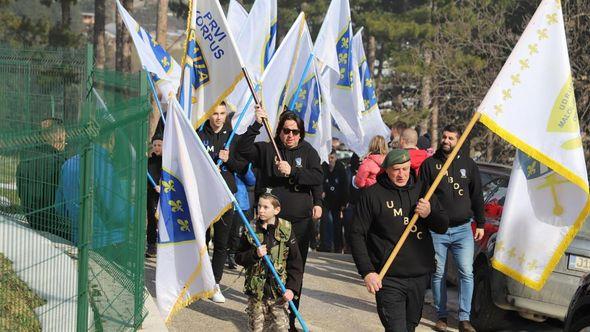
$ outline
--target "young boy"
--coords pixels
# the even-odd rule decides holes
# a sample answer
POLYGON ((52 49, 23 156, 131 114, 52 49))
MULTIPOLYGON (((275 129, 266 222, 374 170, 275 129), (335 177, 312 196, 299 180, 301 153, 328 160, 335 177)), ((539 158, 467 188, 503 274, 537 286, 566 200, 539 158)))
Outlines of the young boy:
POLYGON ((301 256, 289 221, 276 217, 281 210, 280 203, 277 197, 271 194, 263 194, 259 197, 258 206, 258 219, 251 223, 262 246, 257 249, 251 236, 246 232, 242 237, 239 250, 235 257, 236 262, 246 268, 245 292, 248 296, 248 306, 246 310, 249 317, 249 326, 251 331, 288 331, 289 327, 288 301, 294 299, 294 291, 300 288, 303 272, 303 266, 301 256), (278 284, 262 258, 266 253, 270 256, 275 268, 287 290, 285 294, 281 294, 278 284))

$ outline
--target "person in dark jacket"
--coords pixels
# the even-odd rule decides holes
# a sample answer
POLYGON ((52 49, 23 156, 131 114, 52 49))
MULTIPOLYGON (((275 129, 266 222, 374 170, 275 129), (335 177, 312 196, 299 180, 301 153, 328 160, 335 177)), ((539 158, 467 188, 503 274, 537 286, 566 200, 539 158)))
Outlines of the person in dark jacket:
POLYGON ((37 230, 51 233, 69 240, 69 228, 56 217, 54 207, 56 191, 59 183, 61 168, 65 161, 65 146, 66 132, 60 119, 49 118, 42 121, 40 133, 44 142, 23 152, 20 157, 21 161, 17 167, 16 174, 17 191, 23 211, 31 228, 37 230))
MULTIPOLYGON (((473 270, 474 238, 477 242, 484 236, 484 209, 480 175, 477 165, 467 154, 459 153, 435 191, 435 195, 439 200, 449 215, 450 226, 447 232, 443 234, 433 234, 434 247, 436 252, 437 269, 432 278, 432 287, 434 303, 438 318, 435 329, 441 331, 446 331, 447 323, 445 271, 447 252, 450 251, 458 268, 459 282, 459 331, 475 331, 470 322, 471 301, 474 287, 473 270), (475 220, 476 225, 475 235, 473 234, 471 224, 475 220)), ((457 144, 461 131, 457 126, 449 125, 442 130, 441 147, 434 155, 423 162, 420 171, 420 178, 428 187, 432 184, 450 153, 457 144)))
POLYGON ((152 153, 148 161, 148 172, 157 185, 155 188, 149 180, 147 186, 147 246, 146 257, 156 257, 157 229, 158 228, 156 214, 157 206, 159 199, 160 188, 159 186, 162 169, 162 137, 158 135, 154 135, 152 138, 152 153))
POLYGON ((248 297, 248 306, 246 310, 248 314, 250 331, 286 331, 289 327, 287 302, 293 300, 294 296, 300 290, 303 273, 303 265, 297 242, 293 233, 291 222, 277 217, 282 207, 277 197, 271 194, 261 194, 258 203, 258 219, 254 221, 252 225, 261 245, 258 249, 249 232, 244 232, 236 258, 238 263, 246 268, 245 281, 245 292, 248 297), (269 255, 280 278, 287 291, 282 295, 278 284, 262 258, 265 255, 269 255))
MULTIPOLYGON (((245 175, 235 173, 235 180, 237 187, 237 192, 235 195, 237 201, 244 215, 250 220, 252 219, 251 212, 251 205, 248 190, 249 187, 253 187, 256 182, 255 174, 251 167, 252 163, 249 163, 245 175)), ((228 253, 227 264, 229 269, 236 269, 235 254, 237 251, 240 244, 240 240, 242 232, 243 221, 239 213, 235 210, 234 206, 234 218, 232 225, 228 247, 228 253)))
POLYGON ((342 225, 342 215, 348 201, 348 178, 345 167, 341 162, 337 160, 336 151, 332 150, 329 156, 329 162, 322 165, 324 176, 324 183, 323 188, 325 196, 323 200, 324 206, 327 210, 323 215, 320 225, 320 234, 321 242, 319 251, 332 251, 332 243, 334 252, 341 253, 343 246, 342 225))
MULTIPOLYGON (((241 158, 236 158, 235 148, 240 137, 237 135, 227 151, 224 147, 232 132, 231 123, 228 118, 227 107, 223 101, 214 111, 207 121, 198 129, 198 134, 213 161, 217 164, 218 160, 222 161, 220 169, 222 176, 232 193, 236 194, 237 190, 234 176, 234 172, 243 173, 247 166, 247 161, 241 158)), ((210 299, 217 303, 224 303, 225 299, 220 289, 219 284, 222 278, 224 266, 227 258, 227 254, 228 244, 231 232, 234 210, 230 209, 213 225, 214 231, 213 241, 214 247, 212 261, 212 266, 215 278, 216 284, 215 294, 210 299)), ((207 237, 207 244, 209 241, 209 237, 207 237)))
MULTIPOLYGON (((256 106, 256 120, 243 135, 239 142, 238 151, 246 160, 252 161, 259 170, 256 186, 256 194, 271 193, 279 198, 283 205, 279 217, 290 221, 299 246, 304 269, 313 229, 313 219, 317 219, 321 212, 321 197, 323 174, 318 153, 308 142, 304 141, 305 134, 304 123, 295 113, 287 111, 280 116, 274 141, 277 145, 283 161, 279 162, 272 144, 268 142, 253 143, 262 126, 262 119, 266 117, 266 113, 261 107, 256 106)), ((290 319, 291 328, 294 328, 295 315, 291 314, 290 319)), ((294 299, 294 305, 299 306, 299 299, 294 299)))
POLYGON ((435 270, 434 250, 430 231, 443 234, 448 228, 448 218, 435 196, 430 202, 422 198, 426 188, 416 180, 410 166, 410 158, 407 150, 395 149, 388 153, 383 163, 384 173, 378 176, 376 184, 362 191, 356 206, 350 237, 353 257, 359 273, 363 278, 368 291, 376 295, 377 310, 381 321, 386 331, 414 331, 421 318, 425 292, 428 284, 431 272, 435 270), (398 242, 414 213, 418 213, 420 217, 412 230, 393 263, 386 273, 384 279, 380 280, 378 273, 383 267, 394 247, 398 242))

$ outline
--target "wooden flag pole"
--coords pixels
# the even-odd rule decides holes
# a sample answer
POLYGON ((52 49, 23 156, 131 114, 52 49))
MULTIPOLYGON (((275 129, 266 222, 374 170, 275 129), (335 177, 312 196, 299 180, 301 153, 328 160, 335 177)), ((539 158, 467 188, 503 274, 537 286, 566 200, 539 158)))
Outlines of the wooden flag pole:
MULTIPOLYGON (((482 113, 476 112, 471 119, 464 132, 459 139, 457 144, 451 152, 425 196, 424 199, 429 200, 449 168, 452 162, 456 157, 459 151, 466 139, 481 116, 482 113)), ((403 233, 400 239, 393 250, 379 274, 379 278, 382 280, 402 247, 419 217, 418 213, 415 213, 403 233)))
MULTIPOLYGON (((277 145, 272 135, 272 130, 268 122, 268 118, 263 118, 263 124, 266 130, 267 134, 274 149, 276 154, 279 161, 283 161, 283 160, 277 145)), ((254 99, 255 105, 260 105, 260 101, 257 94, 249 75, 245 67, 242 67, 242 70, 247 83, 254 99)))

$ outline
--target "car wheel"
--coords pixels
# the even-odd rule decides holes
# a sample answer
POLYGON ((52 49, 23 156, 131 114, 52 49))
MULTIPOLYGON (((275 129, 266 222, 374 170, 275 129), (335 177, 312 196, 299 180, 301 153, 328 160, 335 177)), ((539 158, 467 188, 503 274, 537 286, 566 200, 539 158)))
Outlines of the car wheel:
POLYGON ((575 332, 590 331, 590 316, 584 316, 586 317, 581 317, 574 322, 572 322, 571 326, 568 332, 575 332))
POLYGON ((474 292, 472 300, 471 321, 475 328, 479 331, 495 331, 507 328, 506 323, 506 311, 499 308, 493 303, 490 278, 492 271, 486 264, 480 264, 475 267, 474 280, 474 292))

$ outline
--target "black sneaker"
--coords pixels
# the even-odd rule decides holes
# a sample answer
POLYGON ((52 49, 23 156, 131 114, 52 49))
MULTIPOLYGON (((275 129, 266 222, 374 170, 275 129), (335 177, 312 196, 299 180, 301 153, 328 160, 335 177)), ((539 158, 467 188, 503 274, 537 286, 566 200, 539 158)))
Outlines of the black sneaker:
POLYGON ((237 264, 235 261, 234 256, 236 255, 232 254, 229 254, 227 257, 227 268, 231 270, 233 270, 237 269, 237 264))
POLYGON ((156 258, 157 254, 157 249, 155 244, 149 244, 146 251, 145 256, 147 258, 156 258))

